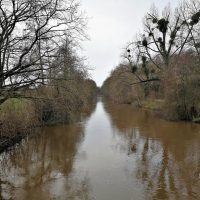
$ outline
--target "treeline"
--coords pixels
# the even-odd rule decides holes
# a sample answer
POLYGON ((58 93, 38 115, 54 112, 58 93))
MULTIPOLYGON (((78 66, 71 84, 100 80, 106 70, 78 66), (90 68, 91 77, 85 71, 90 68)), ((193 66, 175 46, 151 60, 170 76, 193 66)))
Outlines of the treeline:
POLYGON ((123 61, 111 73, 109 78, 103 83, 102 90, 105 95, 112 100, 119 103, 135 103, 137 105, 161 110, 167 118, 172 119, 190 120, 199 121, 200 113, 200 38, 199 34, 200 28, 200 2, 192 0, 181 1, 177 8, 173 11, 169 6, 164 9, 161 16, 155 6, 147 13, 144 19, 144 30, 136 36, 135 40, 128 43, 123 54, 123 61))
POLYGON ((29 0, 2 0, 0 3, 0 147, 12 138, 28 132, 32 127, 45 124, 65 122, 73 120, 74 113, 89 109, 88 106, 93 101, 96 95, 96 83, 90 79, 87 67, 85 64, 85 59, 79 56, 81 41, 87 37, 85 31, 87 22, 86 18, 80 8, 79 2, 72 0, 39 0, 35 1, 29 0))

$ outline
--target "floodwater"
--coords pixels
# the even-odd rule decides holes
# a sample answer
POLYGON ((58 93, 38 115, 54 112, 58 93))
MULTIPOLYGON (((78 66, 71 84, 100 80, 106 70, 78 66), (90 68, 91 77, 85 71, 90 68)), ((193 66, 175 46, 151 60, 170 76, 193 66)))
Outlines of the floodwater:
POLYGON ((8 152, 1 154, 0 159, 0 199, 33 200, 48 200, 52 199, 67 200, 143 200, 154 199, 187 200, 200 199, 200 125, 183 122, 169 122, 162 120, 146 111, 134 108, 129 105, 113 105, 106 103, 100 99, 90 112, 82 116, 80 122, 74 124, 49 127, 38 130, 38 134, 30 136, 20 144, 8 152))

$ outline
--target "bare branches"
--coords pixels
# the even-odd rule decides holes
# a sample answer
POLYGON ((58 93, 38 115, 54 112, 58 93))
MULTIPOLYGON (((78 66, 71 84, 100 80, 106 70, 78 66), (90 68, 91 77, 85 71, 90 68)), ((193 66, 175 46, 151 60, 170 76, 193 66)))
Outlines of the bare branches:
POLYGON ((134 42, 130 42, 127 46, 126 51, 123 56, 128 62, 131 68, 133 73, 140 83, 155 79, 157 81, 159 72, 171 67, 174 57, 179 58, 184 52, 191 51, 196 51, 197 55, 200 56, 200 40, 199 36, 200 24, 200 3, 196 1, 190 0, 185 0, 182 5, 175 9, 173 13, 169 8, 165 9, 165 10, 161 16, 153 10, 147 14, 144 20, 144 30, 134 42), (151 74, 150 71, 155 71, 151 74), (141 77, 147 77, 145 79, 141 77), (140 72, 138 76, 138 71, 140 72))
POLYGON ((85 33, 86 21, 83 13, 79 11, 79 3, 74 0, 17 0, 1 0, 0 3, 0 90, 6 88, 10 90, 11 86, 21 89, 30 85, 39 85, 38 79, 41 79, 44 84, 44 79, 48 74, 56 55, 56 53, 63 43, 69 36, 77 39, 81 39, 86 37, 85 33), (22 81, 22 76, 26 77, 26 82, 22 81))

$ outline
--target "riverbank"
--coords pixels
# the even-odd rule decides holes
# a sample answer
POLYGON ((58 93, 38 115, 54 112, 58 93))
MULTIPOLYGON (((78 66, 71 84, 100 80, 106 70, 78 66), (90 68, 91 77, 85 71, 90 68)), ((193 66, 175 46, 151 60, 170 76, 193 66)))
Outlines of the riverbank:
MULTIPOLYGON (((173 119, 173 117, 171 117, 169 118, 168 114, 164 111, 168 109, 166 107, 167 105, 165 104, 165 100, 161 99, 146 99, 141 102, 139 107, 144 108, 142 109, 148 110, 154 112, 163 118, 167 120, 182 121, 182 120, 177 119, 173 119)), ((191 121, 195 123, 200 123, 200 117, 196 117, 195 119, 195 116, 192 120, 188 120, 186 121, 191 121)))
POLYGON ((84 87, 88 86, 87 90, 82 90, 81 96, 71 95, 73 94, 68 95, 63 93, 57 97, 53 96, 51 97, 46 88, 41 93, 41 91, 36 95, 32 90, 32 98, 28 99, 24 98, 13 98, 9 99, 0 105, 0 153, 7 150, 11 147, 18 143, 29 134, 34 132, 35 128, 45 126, 51 126, 57 124, 69 124, 78 121, 80 118, 81 113, 87 113, 89 108, 96 100, 97 91, 96 86, 94 82, 89 81, 84 83, 84 87))
POLYGON ((89 112, 88 110, 91 110, 91 106, 92 108, 94 104, 95 106, 95 100, 94 100, 90 102, 90 108, 86 107, 79 110, 79 112, 75 111, 71 113, 68 113, 68 118, 64 120, 62 119, 60 119, 60 121, 42 122, 35 124, 33 121, 33 124, 28 127, 19 129, 19 126, 18 129, 16 125, 14 128, 16 130, 12 130, 15 132, 9 132, 11 133, 6 132, 2 133, 2 129, 3 130, 1 127, 0 146, 0 154, 10 149, 17 144, 21 143, 21 141, 31 134, 35 134, 34 133, 37 128, 45 127, 49 127, 61 124, 72 124, 80 120, 81 119, 81 115, 86 116, 87 116, 89 112))
POLYGON ((11 137, 6 137, 4 136, 5 137, 0 137, 0 154, 7 150, 13 146, 21 142, 28 134, 18 134, 20 133, 16 134, 15 136, 11 137))
POLYGON ((114 101, 108 97, 106 97, 104 98, 108 100, 106 101, 110 101, 114 103, 114 104, 123 105, 131 105, 134 107, 140 108, 140 109, 149 111, 150 112, 168 121, 189 121, 200 124, 200 117, 197 117, 190 120, 183 120, 179 119, 174 116, 173 115, 172 117, 173 113, 169 113, 167 106, 168 106, 165 101, 164 99, 148 98, 144 98, 141 100, 136 100, 128 101, 128 104, 127 101, 123 102, 118 102, 114 101))

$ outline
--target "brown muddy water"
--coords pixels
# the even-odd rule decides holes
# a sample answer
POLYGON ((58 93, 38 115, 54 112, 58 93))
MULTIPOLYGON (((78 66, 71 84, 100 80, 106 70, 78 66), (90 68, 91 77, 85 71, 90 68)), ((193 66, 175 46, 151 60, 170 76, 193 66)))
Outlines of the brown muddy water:
POLYGON ((94 109, 86 116, 82 116, 81 122, 73 124, 49 127, 38 130, 38 134, 31 135, 19 145, 7 152, 0 155, 0 199, 33 200, 47 200, 51 199, 68 200, 137 200, 160 199, 181 200, 200 199, 200 126, 191 123, 181 122, 167 122, 152 115, 148 112, 133 108, 129 105, 111 105, 101 101, 101 98, 94 109))

